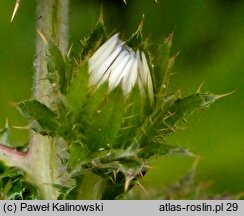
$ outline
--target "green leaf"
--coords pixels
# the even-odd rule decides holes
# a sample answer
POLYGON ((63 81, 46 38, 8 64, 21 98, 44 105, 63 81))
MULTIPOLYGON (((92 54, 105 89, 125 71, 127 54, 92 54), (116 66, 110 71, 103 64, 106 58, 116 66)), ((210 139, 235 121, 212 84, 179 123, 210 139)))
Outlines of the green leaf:
POLYGON ((189 149, 179 147, 177 146, 169 145, 164 143, 164 144, 156 142, 152 142, 144 147, 139 153, 139 156, 144 159, 147 159, 153 156, 174 155, 178 154, 190 157, 192 157, 195 155, 188 150, 189 149))
POLYGON ((75 183, 76 183, 72 188, 68 188, 66 191, 65 196, 66 194, 66 199, 79 200, 97 200, 101 199, 102 194, 104 189, 104 186, 103 186, 106 181, 100 176, 99 176, 92 172, 86 170, 86 171, 83 172, 82 175, 76 177, 75 179, 75 183))
POLYGON ((77 163, 78 164, 82 163, 80 162, 86 160, 86 154, 87 150, 84 144, 82 143, 76 142, 74 142, 69 145, 69 149, 68 150, 70 155, 68 161, 67 166, 69 170, 73 170, 76 165, 77 167, 77 163))
POLYGON ((209 107, 209 105, 213 103, 218 99, 226 95, 221 96, 215 95, 208 93, 197 93, 181 99, 177 99, 180 95, 177 93, 164 98, 168 100, 163 104, 163 107, 158 106, 151 115, 149 115, 141 125, 137 129, 136 134, 134 138, 134 144, 144 147, 150 144, 153 139, 162 140, 159 142, 163 143, 165 136, 175 131, 178 123, 196 111, 200 109, 205 109, 209 107))
POLYGON ((104 148, 111 147, 113 144, 121 125, 122 121, 122 117, 124 106, 124 96, 121 88, 119 87, 114 90, 108 94, 108 95, 99 107, 95 111, 89 123, 85 132, 85 135, 87 139, 87 144, 89 148, 94 149, 104 148))
MULTIPOLYGON (((28 119, 37 121, 39 125, 42 129, 48 133, 54 133, 58 126, 57 118, 56 114, 52 111, 45 105, 36 100, 26 100, 28 101, 23 101, 17 104, 17 107, 21 114, 28 119)), ((37 124, 34 128, 38 128, 37 124)), ((41 130, 40 128, 37 130, 41 130)))
POLYGON ((137 152, 132 149, 125 149, 127 150, 119 149, 113 149, 109 151, 102 151, 94 158, 92 158, 87 161, 82 162, 75 170, 74 168, 72 175, 76 177, 85 174, 88 170, 102 177, 106 180, 106 184, 103 184, 104 190, 102 197, 102 199, 114 199, 119 198, 119 196, 125 193, 132 188, 139 179, 148 171, 148 167, 145 165, 144 161, 138 158, 137 152))
POLYGON ((169 87, 169 83, 172 71, 172 67, 174 62, 175 57, 170 57, 170 53, 172 44, 172 39, 173 35, 171 33, 162 43, 158 44, 156 48, 157 52, 155 57, 154 62, 155 67, 153 69, 154 73, 153 74, 153 79, 155 91, 156 96, 157 96, 159 101, 168 93, 169 87))
POLYGON ((98 111, 98 108, 104 100, 109 91, 108 83, 106 82, 100 86, 92 91, 90 93, 87 97, 87 100, 84 106, 85 114, 86 119, 89 120, 92 116, 97 109, 98 111))
POLYGON ((66 100, 68 104, 68 105, 72 107, 72 109, 77 109, 82 107, 82 106, 85 102, 88 91, 88 83, 89 77, 88 66, 88 62, 85 62, 77 68, 77 72, 73 80, 68 89, 66 96, 66 100))
POLYGON ((23 171, 13 167, 9 168, 5 168, 5 170, 0 175, 0 187, 1 195, 0 195, 2 199, 15 200, 28 200, 36 199, 40 198, 39 196, 38 189, 27 181, 25 179, 26 177, 24 172, 23 171))
POLYGON ((69 187, 59 184, 54 184, 53 186, 59 191, 59 195, 58 200, 69 200, 69 196, 71 196, 73 199, 74 200, 72 192, 74 191, 75 188, 76 190, 76 185, 71 185, 73 186, 69 187))
POLYGON ((59 49, 55 44, 50 41, 48 43, 48 49, 49 53, 47 59, 48 74, 48 78, 51 83, 55 83, 59 86, 61 93, 65 93, 66 91, 67 85, 65 67, 65 63, 62 55, 60 50, 59 49))
POLYGON ((81 40, 82 49, 81 54, 81 58, 84 59, 91 54, 103 43, 106 38, 106 36, 105 27, 103 21, 101 16, 97 23, 94 29, 90 34, 89 37, 82 41, 81 40))
MULTIPOLYGON (((85 94, 84 92, 77 96, 71 96, 70 92, 68 97, 65 98, 66 101, 76 100, 75 97, 82 97, 77 101, 73 101, 73 106, 71 107, 69 103, 63 104, 68 106, 65 113, 63 112, 60 117, 59 121, 61 125, 58 133, 72 144, 73 143, 86 143, 87 140, 84 134, 88 127, 94 114, 99 108, 102 104, 106 97, 108 93, 108 85, 109 84, 105 83, 96 89, 88 89, 88 93, 85 94)), ((74 94, 76 93, 74 87, 74 94)), ((79 86, 82 88, 85 86, 79 86)))
POLYGON ((142 30, 144 22, 144 16, 143 16, 141 21, 135 33, 133 33, 131 37, 127 40, 127 44, 130 48, 135 49, 144 49, 145 47, 144 41, 143 39, 142 30))
POLYGON ((169 117, 165 119, 165 124, 169 127, 173 127, 181 120, 182 120, 192 114, 196 111, 199 110, 203 110, 207 108, 218 99, 223 96, 220 96, 209 93, 197 93, 181 99, 177 100, 168 111, 169 115, 169 117))
POLYGON ((120 147, 122 146, 124 148, 128 146, 135 135, 136 129, 141 124, 144 119, 144 102, 145 102, 141 96, 141 93, 139 88, 137 84, 135 86, 130 93, 126 101, 125 107, 123 115, 122 123, 118 137, 118 145, 120 145, 116 147, 120 147))
POLYGON ((37 133, 38 133, 45 136, 48 135, 52 134, 51 133, 50 129, 48 128, 49 129, 45 128, 45 129, 40 125, 38 121, 35 120, 32 122, 31 129, 37 133))

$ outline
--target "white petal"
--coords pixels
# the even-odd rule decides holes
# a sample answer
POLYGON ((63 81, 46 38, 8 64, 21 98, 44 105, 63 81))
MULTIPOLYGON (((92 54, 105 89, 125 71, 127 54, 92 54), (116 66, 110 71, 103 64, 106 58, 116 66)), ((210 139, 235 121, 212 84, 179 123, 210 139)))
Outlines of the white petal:
POLYGON ((98 84, 103 84, 98 82, 103 78, 103 76, 107 75, 106 73, 113 62, 117 57, 121 51, 122 50, 122 46, 118 46, 106 60, 98 68, 91 71, 90 72, 90 76, 89 85, 92 86, 98 84))
POLYGON ((120 82, 124 79, 124 78, 130 74, 133 68, 134 62, 135 64, 136 59, 134 54, 130 54, 129 57, 129 59, 126 65, 123 70, 120 74, 119 79, 118 77, 119 82, 115 84, 118 85, 119 83, 120 82))
POLYGON ((118 34, 116 34, 113 36, 100 47, 93 55, 90 59, 89 61, 89 65, 90 71, 94 70, 94 68, 96 68, 100 66, 111 54, 121 42, 118 37, 118 34))
POLYGON ((113 63, 109 69, 111 71, 109 79, 109 85, 111 88, 112 89, 118 85, 121 81, 121 74, 127 63, 129 59, 129 52, 127 50, 123 50, 118 57, 113 63))
POLYGON ((122 82, 122 88, 125 94, 125 95, 129 94, 129 93, 135 84, 135 83, 137 79, 137 72, 138 62, 135 60, 131 68, 131 70, 127 71, 127 75, 126 73, 125 76, 122 82))

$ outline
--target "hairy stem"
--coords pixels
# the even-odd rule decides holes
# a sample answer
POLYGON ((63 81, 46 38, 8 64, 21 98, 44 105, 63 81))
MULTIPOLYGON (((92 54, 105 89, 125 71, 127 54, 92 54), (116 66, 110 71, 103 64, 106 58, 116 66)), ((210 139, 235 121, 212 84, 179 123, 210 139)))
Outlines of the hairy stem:
MULTIPOLYGON (((58 46, 64 56, 66 52, 68 44, 67 35, 67 30, 68 8, 68 0, 37 0, 37 31, 43 32, 47 38, 53 42, 58 46)), ((36 44, 36 59, 34 63, 35 68, 34 85, 34 97, 38 100, 44 103, 49 107, 55 109, 55 94, 53 89, 50 83, 47 79, 47 71, 46 52, 47 47, 45 43, 41 37, 37 33, 36 44)))
MULTIPOLYGON (((31 161, 30 166, 30 171, 35 182, 39 187, 43 199, 57 199, 58 193, 53 185, 59 183, 58 176, 59 178, 59 169, 57 161, 58 159, 56 152, 58 143, 56 138, 54 138, 33 133, 30 140, 29 161, 31 161)), ((37 0, 37 31, 44 33, 48 40, 50 40, 58 46, 64 56, 67 49, 67 30, 68 8, 68 0, 37 0)), ((46 105, 51 109, 56 110, 57 96, 58 96, 55 90, 47 78, 47 65, 46 58, 47 46, 41 37, 37 33, 36 44, 36 59, 34 63, 35 70, 33 92, 33 97, 46 105)))
POLYGON ((54 184, 59 184, 58 177, 59 176, 57 164, 56 145, 56 139, 48 137, 43 136, 38 134, 32 134, 31 147, 28 153, 30 163, 29 170, 32 180, 38 186, 40 193, 42 199, 57 199, 58 195, 58 191, 54 188, 54 184))

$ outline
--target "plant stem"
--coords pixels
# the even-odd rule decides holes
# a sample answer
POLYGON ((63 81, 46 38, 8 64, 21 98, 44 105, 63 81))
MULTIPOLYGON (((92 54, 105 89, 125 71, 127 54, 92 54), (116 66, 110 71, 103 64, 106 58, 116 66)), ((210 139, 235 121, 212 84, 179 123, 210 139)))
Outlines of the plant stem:
POLYGON ((59 184, 58 177, 57 157, 56 152, 56 139, 41 135, 37 134, 33 134, 32 136, 30 149, 28 153, 30 164, 29 171, 31 175, 32 181, 38 186, 40 193, 42 199, 57 199, 58 195, 58 191, 54 188, 54 184, 59 184))
MULTIPOLYGON (((67 30, 68 8, 68 0, 37 0, 37 30, 43 32, 47 38, 57 45, 61 51, 64 56, 66 52, 68 44, 67 39, 67 30)), ((34 97, 41 102, 45 103, 48 107, 53 109, 55 106, 55 94, 53 89, 50 83, 47 79, 47 66, 46 57, 47 47, 40 35, 37 35, 36 44, 36 59, 34 63, 35 68, 34 87, 34 97)))
POLYGON ((26 158, 27 153, 17 151, 15 148, 10 147, 3 144, 0 144, 0 160, 2 161, 8 166, 18 167, 26 171, 28 171, 28 161, 27 156, 26 158))
MULTIPOLYGON (((56 151, 58 147, 58 139, 33 133, 30 142, 30 149, 28 154, 30 163, 30 172, 34 181, 39 188, 43 199, 57 199, 58 193, 53 184, 58 184, 59 170, 57 161, 58 159, 56 151)), ((67 30, 68 8, 68 0, 37 0, 37 30, 44 33, 48 40, 50 40, 58 46, 64 56, 67 49, 67 30)), ((35 68, 34 85, 34 98, 43 103, 51 109, 54 110, 56 109, 58 95, 53 87, 47 78, 48 72, 46 59, 47 47, 40 35, 37 35, 36 44, 36 59, 34 63, 35 68)))

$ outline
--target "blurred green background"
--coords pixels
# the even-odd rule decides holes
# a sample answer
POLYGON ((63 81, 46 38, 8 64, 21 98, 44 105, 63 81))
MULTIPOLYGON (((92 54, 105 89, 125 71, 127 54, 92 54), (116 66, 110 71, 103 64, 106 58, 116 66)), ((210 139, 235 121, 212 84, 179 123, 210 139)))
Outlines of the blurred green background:
MULTIPOLYGON (((215 193, 238 193, 244 191, 244 73, 244 0, 158 0, 157 4, 152 0, 128 0, 125 6, 121 0, 92 0, 88 1, 82 0, 70 0, 70 43, 75 43, 88 34, 94 26, 98 18, 101 5, 103 6, 105 21, 111 31, 115 30, 120 32, 123 37, 129 36, 137 27, 143 13, 145 16, 144 33, 154 41, 161 40, 170 33, 174 31, 173 53, 180 52, 174 69, 175 73, 172 84, 174 89, 181 89, 184 95, 195 92, 201 83, 204 82, 203 89, 216 93, 227 93, 235 89, 236 93, 218 102, 205 112, 199 112, 189 119, 188 129, 179 131, 168 139, 168 143, 186 147, 202 157, 197 170, 197 181, 203 181, 212 182, 211 190, 215 193)), ((10 24, 10 19, 15 1, 4 0, 0 2, 0 118, 0 127, 3 127, 7 117, 11 125, 25 126, 29 123, 23 119, 14 108, 13 103, 31 97, 33 70, 32 64, 35 53, 35 1, 29 1, 23 0, 14 22, 10 24)), ((143 184, 145 188, 160 187, 173 183, 192 166, 192 158, 176 157, 167 157, 156 162, 151 162, 154 169, 144 179, 143 184)), ((12 133, 12 142, 17 146, 28 142, 28 131, 14 129, 12 133)))

